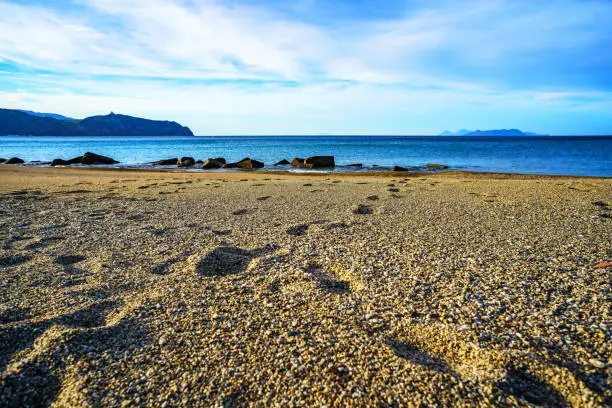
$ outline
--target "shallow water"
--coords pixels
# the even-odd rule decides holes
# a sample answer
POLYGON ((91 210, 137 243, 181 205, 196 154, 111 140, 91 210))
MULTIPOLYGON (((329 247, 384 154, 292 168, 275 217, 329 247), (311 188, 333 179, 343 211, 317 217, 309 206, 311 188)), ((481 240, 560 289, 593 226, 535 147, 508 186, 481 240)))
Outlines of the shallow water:
MULTIPOLYGON (((247 156, 264 162, 268 166, 284 158, 290 160, 294 157, 305 157, 315 155, 334 155, 339 166, 362 162, 365 166, 362 170, 383 170, 395 165, 406 167, 415 170, 424 169, 425 164, 432 162, 448 165, 451 169, 482 171, 546 174, 612 176, 612 136, 588 137, 452 137, 430 136, 267 136, 247 137, 243 136, 221 137, 44 137, 2 136, 0 140, 0 157, 7 158, 16 156, 28 161, 50 161, 56 158, 69 159, 89 151, 112 157, 121 162, 120 166, 146 167, 146 163, 165 158, 187 156, 203 159, 211 157, 224 157, 229 161, 237 161, 247 156)), ((337 167, 338 171, 357 171, 361 169, 337 167)), ((275 169, 287 170, 286 166, 275 169)))

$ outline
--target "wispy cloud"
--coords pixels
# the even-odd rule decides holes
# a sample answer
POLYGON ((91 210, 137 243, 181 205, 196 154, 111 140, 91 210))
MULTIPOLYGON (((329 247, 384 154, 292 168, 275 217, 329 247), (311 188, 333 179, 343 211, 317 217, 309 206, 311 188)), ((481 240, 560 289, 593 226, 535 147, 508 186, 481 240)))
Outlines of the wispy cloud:
POLYGON ((370 18, 367 4, 352 1, 355 11, 346 18, 329 19, 347 10, 340 1, 334 15, 332 3, 309 0, 288 7, 287 3, 202 0, 80 0, 44 3, 0 0, 0 68, 0 105, 56 111, 74 116, 114 110, 154 117, 179 116, 202 133, 347 133, 393 133, 434 132, 442 128, 485 127, 491 117, 514 128, 526 124, 536 131, 554 132, 537 126, 533 112, 545 113, 549 119, 541 123, 550 126, 550 115, 574 116, 577 125, 596 116, 599 128, 612 130, 610 107, 612 58, 603 48, 612 46, 612 27, 602 22, 612 20, 612 5, 609 1, 556 0, 536 5, 532 2, 501 0, 388 2, 388 13, 370 18), (490 113, 506 111, 506 116, 490 113))

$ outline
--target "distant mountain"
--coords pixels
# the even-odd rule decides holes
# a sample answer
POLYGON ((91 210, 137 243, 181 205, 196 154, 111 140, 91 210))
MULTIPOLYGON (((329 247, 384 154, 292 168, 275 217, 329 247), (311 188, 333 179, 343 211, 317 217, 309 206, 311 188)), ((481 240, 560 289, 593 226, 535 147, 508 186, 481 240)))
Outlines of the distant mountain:
POLYGON ((446 130, 439 135, 441 136, 463 136, 473 131, 465 129, 461 129, 455 132, 454 132, 447 130, 446 130))
POLYGON ((75 120, 72 118, 70 118, 62 115, 50 113, 43 113, 25 110, 20 110, 20 111, 34 116, 43 117, 47 117, 59 120, 75 120))
POLYGON ((46 136, 194 136, 190 129, 181 125, 176 122, 151 120, 111 113, 110 115, 89 117, 81 120, 71 119, 59 119, 48 116, 34 115, 18 110, 0 109, 0 135, 23 135, 46 136))
POLYGON ((496 130, 476 130, 465 135, 468 136, 537 136, 538 134, 531 132, 524 132, 520 130, 516 129, 500 129, 496 130))
POLYGON ((516 129, 507 129, 485 130, 480 130, 472 131, 465 129, 461 129, 460 131, 454 132, 446 130, 439 135, 444 136, 546 136, 531 132, 524 132, 520 130, 516 129))

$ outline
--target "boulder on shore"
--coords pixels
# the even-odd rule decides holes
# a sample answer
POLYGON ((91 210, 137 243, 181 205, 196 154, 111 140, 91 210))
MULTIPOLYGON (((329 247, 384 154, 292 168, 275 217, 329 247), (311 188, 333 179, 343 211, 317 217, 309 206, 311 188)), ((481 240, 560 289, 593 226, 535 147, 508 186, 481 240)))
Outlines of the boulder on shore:
POLYGON ((264 167, 264 163, 247 157, 238 162, 234 163, 228 163, 223 166, 225 168, 238 168, 249 169, 262 168, 264 167))
POLYGON ((225 158, 221 157, 217 157, 219 158, 213 158, 208 160, 213 160, 219 162, 223 164, 226 164, 227 163, 225 158))
POLYGON ((86 152, 81 159, 81 164, 87 165, 102 164, 115 164, 119 162, 109 157, 104 156, 89 152, 86 152))
POLYGON ((392 170, 393 171, 399 172, 404 171, 409 171, 408 169, 400 166, 394 166, 392 170))
POLYGON ((288 160, 284 159, 282 159, 282 160, 274 164, 274 166, 284 165, 288 165, 291 163, 288 160))
POLYGON ((427 163, 426 166, 429 169, 446 169, 449 167, 447 166, 442 164, 432 163, 427 163))
POLYGON ((65 165, 69 165, 71 164, 69 161, 58 158, 56 159, 55 159, 51 162, 51 166, 65 165))
POLYGON ((84 156, 80 156, 67 160, 68 164, 80 164, 82 161, 82 157, 84 156))
POLYGON ((290 164, 291 166, 298 167, 304 167, 304 161, 305 159, 295 157, 290 164))
POLYGON ((202 168, 205 169, 217 169, 222 168, 225 163, 223 163, 215 159, 207 159, 203 164, 202 168))
POLYGON ((307 168, 320 168, 335 167, 335 161, 334 156, 314 156, 304 159, 304 166, 307 168))
POLYGON ((179 159, 177 158, 171 158, 169 159, 163 159, 152 163, 155 165, 177 165, 179 159))
POLYGON ((25 161, 17 157, 13 157, 5 161, 4 164, 23 164, 24 162, 25 161))
POLYGON ((4 163, 7 159, 1 158, 0 159, 0 164, 4 163))
POLYGON ((195 163, 195 161, 193 157, 182 157, 178 160, 177 165, 179 167, 190 167, 194 165, 195 163))
POLYGON ((352 164, 348 164, 347 167, 363 167, 363 164, 361 163, 356 163, 352 164))

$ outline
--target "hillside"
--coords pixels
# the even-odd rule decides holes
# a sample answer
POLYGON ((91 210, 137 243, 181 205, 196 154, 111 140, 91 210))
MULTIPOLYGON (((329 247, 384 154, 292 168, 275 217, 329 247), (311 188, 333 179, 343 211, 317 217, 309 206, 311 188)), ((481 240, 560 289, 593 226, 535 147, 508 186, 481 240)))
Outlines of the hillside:
POLYGON ((190 129, 181 125, 176 122, 151 120, 113 113, 103 116, 94 116, 79 120, 69 120, 57 119, 52 117, 35 115, 18 110, 6 109, 0 109, 0 135, 64 136, 194 136, 190 129))
POLYGON ((482 130, 477 130, 473 131, 465 129, 461 129, 460 131, 454 132, 446 130, 439 135, 442 136, 546 136, 544 135, 540 135, 536 133, 530 132, 524 132, 520 130, 516 129, 504 129, 482 130))

